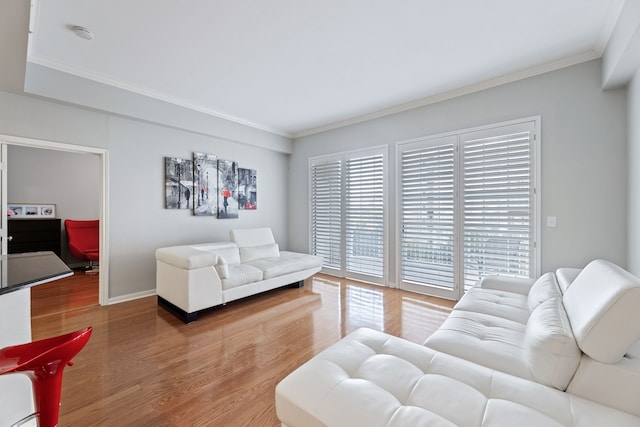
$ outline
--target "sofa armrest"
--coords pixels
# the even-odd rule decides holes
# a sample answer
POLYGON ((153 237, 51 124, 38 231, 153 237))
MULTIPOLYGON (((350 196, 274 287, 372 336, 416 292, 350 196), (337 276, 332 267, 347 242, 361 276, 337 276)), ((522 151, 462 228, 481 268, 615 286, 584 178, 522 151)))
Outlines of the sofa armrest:
POLYGON ((535 279, 525 278, 520 278, 504 276, 492 275, 483 278, 475 285, 482 288, 516 293, 524 295, 528 294, 531 287, 535 282, 535 279))
POLYGON ((205 252, 194 249, 192 246, 176 246, 172 247, 160 248, 156 250, 156 260, 161 261, 167 264, 187 270, 191 270, 214 265, 217 261, 217 254, 210 252, 205 252))
POLYGON ((222 296, 222 290, 221 279, 213 266, 187 270, 158 260, 156 263, 156 294, 182 310, 186 313, 193 313, 203 309, 215 306, 223 303, 222 296))
MULTIPOLYGON (((215 243, 192 245, 186 245, 160 248, 155 251, 156 260, 187 270, 192 270, 216 265, 218 258, 218 251, 225 253, 230 250, 237 252, 237 244, 230 242, 219 242, 215 243)), ((232 263, 236 261, 230 257, 226 260, 232 263)), ((239 263, 239 255, 236 255, 238 261, 239 263)))

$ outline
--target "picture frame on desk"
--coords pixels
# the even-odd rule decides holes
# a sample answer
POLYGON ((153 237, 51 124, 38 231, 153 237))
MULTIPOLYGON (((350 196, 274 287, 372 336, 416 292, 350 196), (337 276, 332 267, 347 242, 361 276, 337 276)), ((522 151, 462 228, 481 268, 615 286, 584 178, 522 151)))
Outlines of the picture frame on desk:
POLYGON ((7 207, 8 211, 7 213, 9 219, 17 218, 26 219, 56 218, 56 204, 45 204, 23 203, 9 203, 7 207))

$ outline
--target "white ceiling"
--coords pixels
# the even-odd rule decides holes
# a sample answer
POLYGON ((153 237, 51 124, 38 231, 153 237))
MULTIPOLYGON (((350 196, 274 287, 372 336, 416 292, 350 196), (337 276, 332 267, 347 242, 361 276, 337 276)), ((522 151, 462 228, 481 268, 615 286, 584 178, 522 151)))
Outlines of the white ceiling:
POLYGON ((28 61, 40 65, 289 136, 297 136, 420 103, 431 98, 515 76, 568 65, 600 56, 625 0, 377 0, 71 0, 33 0, 28 61), (74 25, 86 26, 96 35, 92 42, 79 38, 69 29, 74 25))

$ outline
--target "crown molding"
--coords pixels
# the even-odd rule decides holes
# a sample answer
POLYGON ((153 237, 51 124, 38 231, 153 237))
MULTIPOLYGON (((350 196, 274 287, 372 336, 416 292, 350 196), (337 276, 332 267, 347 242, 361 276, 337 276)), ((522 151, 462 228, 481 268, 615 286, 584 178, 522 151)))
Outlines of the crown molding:
POLYGON ((288 138, 295 139, 320 133, 352 125, 425 106, 488 89, 582 63, 601 57, 602 51, 593 50, 552 62, 463 87, 394 106, 326 125, 292 133, 248 121, 240 118, 216 111, 176 98, 168 96, 132 85, 125 84, 103 76, 90 73, 37 56, 29 56, 28 61, 36 64, 103 84, 176 105, 229 121, 288 138))
POLYGON ((449 91, 437 94, 399 105, 369 113, 349 119, 327 125, 314 128, 294 133, 293 138, 295 139, 336 129, 406 111, 429 105, 498 86, 532 77, 549 72, 575 65, 602 57, 600 53, 593 50, 565 58, 521 71, 509 74, 449 91))
POLYGON ((154 91, 118 81, 105 76, 89 72, 39 56, 29 55, 27 59, 29 62, 82 78, 144 96, 175 105, 222 119, 253 128, 288 138, 292 138, 293 134, 282 130, 256 123, 198 105, 179 98, 165 95, 154 91))

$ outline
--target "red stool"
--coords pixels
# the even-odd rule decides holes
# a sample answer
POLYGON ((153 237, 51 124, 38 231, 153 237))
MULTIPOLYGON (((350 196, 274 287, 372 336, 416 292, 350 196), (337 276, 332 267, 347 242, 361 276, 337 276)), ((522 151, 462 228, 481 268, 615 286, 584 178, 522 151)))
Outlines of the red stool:
POLYGON ((12 373, 23 372, 28 375, 33 384, 36 413, 29 416, 18 422, 18 424, 38 416, 40 427, 55 427, 58 421, 63 371, 65 365, 72 365, 71 360, 87 343, 92 333, 92 327, 88 327, 81 330, 67 334, 20 345, 6 347, 0 350, 0 375, 12 373))

